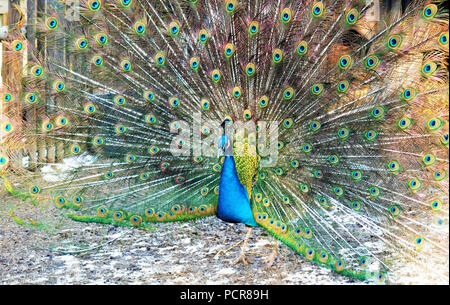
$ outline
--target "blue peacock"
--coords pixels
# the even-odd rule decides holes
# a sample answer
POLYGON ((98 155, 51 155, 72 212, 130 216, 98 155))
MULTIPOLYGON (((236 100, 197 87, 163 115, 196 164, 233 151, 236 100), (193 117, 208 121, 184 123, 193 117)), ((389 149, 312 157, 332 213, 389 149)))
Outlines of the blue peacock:
MULTIPOLYGON (((36 24, 37 40, 46 44, 46 51, 39 50, 18 31, 12 33, 5 50, 14 56, 22 56, 25 49, 32 56, 22 72, 21 90, 2 91, 2 103, 21 104, 30 115, 19 122, 2 117, 3 150, 0 156, 0 175, 9 193, 39 208, 49 203, 73 221, 90 222, 146 229, 151 223, 193 220, 214 215, 227 222, 244 224, 249 229, 238 261, 246 262, 245 251, 252 228, 259 226, 307 260, 349 277, 383 282, 396 271, 396 264, 403 262, 448 281, 448 114, 448 11, 442 1, 403 1, 403 7, 374 20, 374 3, 360 0, 317 1, 265 0, 154 0, 81 0, 78 20, 66 20, 62 6, 48 7, 36 24), (64 148, 65 160, 72 161, 53 179, 49 179, 47 169, 56 166, 41 160, 34 164, 25 161, 20 151, 37 142, 54 143, 64 148), (430 262, 444 262, 447 266, 441 270, 431 268, 430 262)), ((44 221, 22 219, 11 207, 12 219, 19 224, 35 228, 51 229, 51 218, 44 221)))

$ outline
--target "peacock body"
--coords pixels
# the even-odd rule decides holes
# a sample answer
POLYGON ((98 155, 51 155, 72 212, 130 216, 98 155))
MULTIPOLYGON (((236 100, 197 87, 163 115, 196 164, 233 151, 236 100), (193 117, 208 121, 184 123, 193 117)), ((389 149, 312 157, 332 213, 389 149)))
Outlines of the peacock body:
MULTIPOLYGON (((36 40, 46 48, 38 48, 33 39, 15 31, 6 47, 13 58, 21 58, 26 51, 30 59, 23 70, 20 86, 4 88, 2 96, 4 105, 23 107, 25 115, 19 120, 8 119, 8 111, 2 115, 2 149, 0 153, 0 175, 11 194, 39 207, 49 202, 72 220, 144 228, 150 223, 190 220, 215 215, 226 221, 262 227, 306 259, 350 277, 383 281, 399 262, 411 264, 448 282, 448 268, 438 270, 430 267, 433 262, 448 263, 448 12, 441 1, 412 1, 400 11, 388 14, 378 21, 373 19, 374 3, 363 1, 214 0, 208 1, 84 0, 80 2, 78 20, 66 20, 62 7, 49 5, 36 24, 36 40), (55 163, 23 157, 24 149, 36 155, 35 143, 49 143, 63 149, 66 158, 55 163)), ((12 218, 21 225, 50 229, 51 221, 24 220, 11 209, 12 218)))

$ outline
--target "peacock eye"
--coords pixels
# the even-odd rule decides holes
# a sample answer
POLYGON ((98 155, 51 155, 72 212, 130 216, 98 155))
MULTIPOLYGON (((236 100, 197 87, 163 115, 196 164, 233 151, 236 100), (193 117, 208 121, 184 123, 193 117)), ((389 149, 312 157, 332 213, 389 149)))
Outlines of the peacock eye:
POLYGON ((363 257, 361 257, 359 261, 359 265, 363 268, 365 268, 367 265, 367 258, 363 257))
POLYGON ((75 43, 76 47, 81 50, 83 50, 87 48, 88 46, 88 42, 86 38, 80 38, 75 41, 75 43))
POLYGON ((366 131, 364 135, 365 137, 368 141, 372 141, 376 139, 377 135, 377 132, 373 130, 370 130, 366 131))
POLYGON ((435 200, 431 202, 431 208, 436 211, 440 209, 442 205, 442 204, 441 200, 435 200))
POLYGON ((339 67, 344 70, 345 70, 351 67, 352 63, 352 58, 348 55, 344 55, 340 58, 339 63, 339 67))
POLYGON ((19 52, 23 51, 23 44, 22 42, 18 40, 14 40, 12 43, 13 49, 14 51, 19 52))
POLYGON ((322 16, 323 14, 324 9, 323 4, 322 2, 318 2, 314 4, 312 8, 312 13, 313 17, 317 18, 318 17, 322 16))
POLYGON ((169 24, 168 29, 168 31, 171 36, 177 36, 179 33, 180 29, 180 25, 177 21, 173 21, 169 24))
POLYGON ((100 0, 88 0, 88 2, 87 3, 90 10, 95 12, 100 10, 102 4, 100 0))
POLYGON ((101 46, 102 46, 106 45, 108 40, 106 35, 104 34, 97 34, 95 37, 96 42, 101 46))
POLYGON ((297 45, 297 54, 300 55, 305 55, 307 52, 307 48, 308 46, 306 41, 300 41, 297 45))
POLYGON ((317 96, 319 95, 323 92, 324 88, 322 84, 318 83, 320 84, 314 84, 311 88, 311 92, 314 93, 312 94, 317 96))
POLYGON ((381 118, 382 117, 384 113, 384 109, 381 107, 375 107, 371 112, 371 116, 377 119, 381 118))
POLYGON ((7 103, 11 101, 12 99, 12 97, 10 93, 4 93, 2 97, 3 102, 7 103))
POLYGON ((210 106, 208 101, 203 101, 202 106, 202 107, 204 110, 208 110, 210 106))
POLYGON ((39 194, 40 190, 38 186, 32 186, 30 190, 30 192, 34 195, 35 195, 39 194))
POLYGON ((209 35, 208 31, 205 29, 201 29, 198 34, 198 38, 200 42, 205 44, 207 42, 209 35))
POLYGON ((396 47, 398 43, 397 39, 394 37, 389 40, 391 48, 392 47, 396 47))
POLYGON ((249 26, 248 29, 249 35, 252 36, 253 36, 259 33, 259 23, 256 21, 252 21, 249 26))
POLYGON ((254 75, 256 70, 256 68, 254 64, 253 63, 249 63, 248 65, 247 63, 246 70, 247 76, 249 76, 249 77, 254 75))
POLYGON ((125 7, 129 7, 131 5, 132 1, 133 0, 119 0, 122 6, 125 7))
POLYGON ((275 63, 276 64, 281 62, 283 58, 283 53, 281 49, 275 49, 272 54, 272 59, 273 63, 275 63))
POLYGON ((438 66, 437 65, 435 62, 430 61, 430 62, 425 63, 422 68, 422 74, 426 77, 430 76, 431 75, 436 71, 438 66))
POLYGON ((41 66, 37 65, 38 66, 35 66, 31 68, 31 72, 34 76, 39 77, 43 74, 43 68, 41 66))
POLYGON ((388 41, 388 47, 393 50, 397 49, 401 46, 402 42, 402 38, 399 34, 396 34, 389 36, 388 41))
POLYGON ((441 144, 442 143, 444 145, 448 145, 449 141, 449 135, 450 134, 446 133, 444 134, 440 137, 441 144))
POLYGON ((439 44, 442 46, 447 46, 448 44, 448 32, 444 32, 446 33, 442 33, 439 38, 439 44))
POLYGON ((362 176, 361 172, 358 170, 356 171, 354 171, 352 172, 352 176, 354 180, 360 180, 362 176))
POLYGON ((442 126, 442 120, 438 118, 433 118, 428 121, 427 126, 430 131, 435 131, 441 128, 442 126))
POLYGON ((63 83, 65 82, 59 81, 55 83, 55 87, 54 87, 56 91, 60 92, 64 90, 65 88, 65 84, 63 83))
POLYGON ((235 11, 236 7, 236 1, 234 0, 228 0, 227 2, 226 0, 225 6, 227 13, 231 14, 232 13, 235 11))
POLYGON ((316 170, 315 172, 314 170, 314 175, 316 178, 321 179, 323 176, 323 174, 321 170, 316 170))
POLYGON ((103 61, 102 57, 100 56, 95 56, 92 59, 92 63, 93 61, 94 65, 98 66, 102 65, 103 61))
POLYGON ((226 59, 227 58, 231 58, 231 57, 234 53, 235 49, 234 45, 230 43, 228 43, 227 45, 226 43, 224 50, 226 59))
POLYGON ((58 26, 58 20, 54 17, 49 17, 48 19, 47 17, 46 23, 46 27, 51 30, 53 30, 57 28, 58 26))
POLYGON ((313 121, 310 125, 310 130, 315 132, 316 131, 320 129, 321 127, 321 123, 317 121, 313 121))
POLYGON ((352 204, 353 211, 354 210, 359 210, 360 208, 360 203, 358 201, 354 201, 352 204))
POLYGON ((232 94, 234 97, 234 98, 238 99, 241 95, 241 91, 240 87, 236 87, 232 89, 232 94))
POLYGON ((291 100, 293 98, 294 94, 294 89, 291 87, 289 87, 285 89, 283 93, 283 98, 286 100, 291 100))
POLYGON ((212 81, 215 83, 219 83, 219 82, 221 78, 221 72, 217 69, 216 69, 212 71, 211 74, 212 81))
POLYGON ((285 24, 290 22, 292 18, 292 12, 290 8, 284 8, 281 12, 280 16, 281 18, 282 23, 286 23, 285 24))
POLYGON ((155 54, 154 59, 155 62, 157 66, 162 66, 166 63, 165 62, 166 59, 164 54, 160 52, 159 52, 155 54))
POLYGON ((341 81, 338 85, 338 92, 343 93, 347 92, 348 91, 349 85, 348 81, 344 80, 345 81, 341 81))
POLYGON ((352 25, 356 24, 357 20, 358 22, 359 12, 355 9, 351 9, 346 15, 346 20, 347 24, 352 25))
POLYGON ((290 118, 286 119, 285 119, 283 123, 283 126, 288 129, 292 127, 293 123, 293 120, 290 118))
POLYGON ((142 36, 146 31, 146 25, 143 21, 139 20, 135 22, 133 27, 136 34, 142 36))
POLYGON ((440 181, 444 179, 447 175, 446 171, 444 170, 438 170, 434 172, 434 178, 436 181, 440 181))
POLYGON ((178 108, 180 104, 180 100, 176 97, 171 97, 169 100, 169 105, 173 108, 178 108))
POLYGON ((35 102, 36 102, 37 98, 37 95, 33 93, 29 93, 27 94, 26 94, 25 98, 26 102, 30 103, 31 104, 35 102))
POLYGON ((4 128, 3 126, 4 131, 9 132, 12 130, 12 125, 8 123, 4 124, 4 128))
POLYGON ((365 67, 370 70, 374 69, 378 66, 379 62, 379 58, 375 55, 370 55, 365 61, 365 67))
POLYGON ((429 4, 425 6, 422 12, 422 15, 424 19, 429 20, 433 18, 434 18, 438 11, 438 6, 434 4, 429 4))

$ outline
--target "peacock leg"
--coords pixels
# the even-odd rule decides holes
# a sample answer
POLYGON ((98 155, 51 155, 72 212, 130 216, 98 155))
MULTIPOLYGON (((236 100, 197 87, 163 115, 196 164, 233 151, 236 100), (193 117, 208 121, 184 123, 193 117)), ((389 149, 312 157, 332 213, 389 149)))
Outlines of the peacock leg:
POLYGON ((223 249, 217 252, 214 257, 215 259, 222 254, 228 253, 231 250, 235 248, 235 247, 243 242, 243 240, 240 240, 240 241, 234 244, 229 248, 225 250, 223 249))
POLYGON ((279 242, 278 240, 274 238, 275 239, 275 243, 272 243, 272 251, 263 261, 263 263, 266 263, 266 269, 267 269, 271 268, 276 258, 278 257, 279 253, 278 248, 279 250, 279 242))
POLYGON ((247 258, 245 257, 245 253, 247 249, 247 246, 253 230, 253 227, 247 226, 246 227, 247 231, 246 236, 243 243, 239 257, 235 260, 233 264, 244 263, 242 264, 247 264, 248 262, 247 258))

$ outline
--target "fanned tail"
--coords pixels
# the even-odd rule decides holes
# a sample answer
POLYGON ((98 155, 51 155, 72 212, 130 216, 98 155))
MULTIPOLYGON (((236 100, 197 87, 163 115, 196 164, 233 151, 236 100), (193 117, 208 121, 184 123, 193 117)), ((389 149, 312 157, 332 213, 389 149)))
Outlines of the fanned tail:
MULTIPOLYGON (((374 4, 364 1, 249 1, 221 0, 205 1, 81 0, 80 21, 66 21, 59 7, 51 7, 35 23, 37 44, 15 32, 6 48, 16 65, 26 52, 30 58, 23 70, 20 90, 7 87, 2 94, 2 102, 11 106, 2 115, 2 146, 7 148, 0 151, 0 174, 10 194, 36 204, 51 203, 73 220, 146 228, 152 222, 191 220, 216 214, 222 163, 217 139, 223 134, 223 126, 243 123, 248 129, 234 135, 236 167, 240 181, 248 190, 256 222, 307 259, 346 275, 360 279, 374 278, 382 283, 391 270, 393 282, 400 268, 413 265, 417 274, 423 270, 440 281, 448 279, 448 272, 433 267, 448 263, 448 13, 443 1, 413 1, 401 11, 384 16, 382 21, 372 20, 374 4), (19 120, 13 111, 20 108, 22 112, 19 120), (23 159, 23 150, 31 153, 23 159)), ((11 209, 12 218, 21 225, 25 222, 11 209)))

